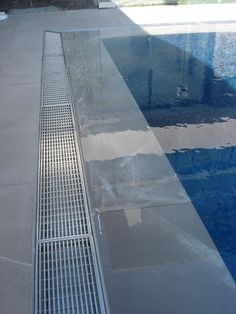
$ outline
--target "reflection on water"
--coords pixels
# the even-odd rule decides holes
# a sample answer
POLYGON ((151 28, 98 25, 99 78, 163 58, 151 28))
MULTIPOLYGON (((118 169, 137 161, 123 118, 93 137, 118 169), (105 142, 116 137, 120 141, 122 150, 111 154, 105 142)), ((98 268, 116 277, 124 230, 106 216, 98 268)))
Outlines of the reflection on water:
POLYGON ((236 278, 236 139, 235 135, 236 117, 236 34, 230 33, 206 33, 204 34, 189 34, 156 36, 129 37, 103 40, 106 46, 143 113, 165 151, 168 158, 180 179, 234 278, 236 278))

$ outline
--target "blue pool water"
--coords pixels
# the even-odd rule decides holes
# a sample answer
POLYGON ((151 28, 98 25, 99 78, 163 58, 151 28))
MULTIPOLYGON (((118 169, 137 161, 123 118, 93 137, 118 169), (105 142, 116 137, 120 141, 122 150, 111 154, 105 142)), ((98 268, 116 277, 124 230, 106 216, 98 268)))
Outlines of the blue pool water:
POLYGON ((163 148, 172 166, 176 172, 233 277, 236 281, 236 117, 236 33, 200 33, 172 35, 125 37, 105 39, 104 43, 149 124, 152 128, 163 148))

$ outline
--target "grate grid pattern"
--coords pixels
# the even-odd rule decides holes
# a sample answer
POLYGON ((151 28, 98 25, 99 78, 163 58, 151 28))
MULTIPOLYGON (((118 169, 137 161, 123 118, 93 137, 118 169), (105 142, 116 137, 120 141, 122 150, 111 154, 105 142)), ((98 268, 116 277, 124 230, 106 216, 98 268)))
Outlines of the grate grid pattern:
POLYGON ((89 237, 84 237, 86 238, 51 242, 47 243, 40 243, 38 250, 39 250, 39 270, 42 275, 42 279, 39 284, 39 304, 38 313, 100 313, 101 312, 98 306, 99 302, 99 298, 96 286, 96 281, 95 272, 92 260, 92 255, 90 239, 89 237))
POLYGON ((45 36, 42 81, 41 109, 39 158, 39 183, 36 244, 36 271, 35 294, 35 313, 42 314, 50 313, 76 314, 105 313, 105 309, 91 228, 81 162, 73 114, 72 101, 63 52, 60 33, 45 32, 45 36))
POLYGON ((42 88, 42 102, 43 106, 49 106, 54 104, 59 105, 70 104, 71 100, 69 84, 66 70, 64 62, 64 58, 62 54, 58 56, 49 56, 44 58, 44 75, 45 79, 43 81, 42 88))
MULTIPOLYGON (((45 57, 46 61, 44 64, 44 78, 43 82, 47 80, 47 85, 43 84, 42 92, 41 127, 41 143, 40 150, 41 154, 40 163, 41 180, 40 185, 41 196, 39 202, 39 214, 38 239, 44 239, 71 236, 81 234, 88 234, 88 224, 85 205, 84 193, 81 178, 80 160, 75 133, 75 129, 73 120, 72 103, 69 99, 68 94, 69 87, 67 77, 64 80, 64 84, 61 84, 62 88, 58 89, 59 97, 52 98, 58 94, 53 92, 50 97, 44 97, 48 95, 48 86, 51 76, 54 80, 55 78, 50 71, 52 61, 52 66, 60 76, 60 69, 67 76, 63 55, 57 56, 54 57, 45 57), (59 68, 55 67, 55 62, 55 58, 59 68), (50 74, 48 77, 48 70, 50 74), (63 63, 61 61, 62 57, 63 63)), ((60 50, 62 49, 61 45, 56 45, 53 40, 53 44, 60 50)), ((57 39, 61 41, 60 37, 55 34, 57 39)), ((52 52, 56 53, 55 48, 52 52)))

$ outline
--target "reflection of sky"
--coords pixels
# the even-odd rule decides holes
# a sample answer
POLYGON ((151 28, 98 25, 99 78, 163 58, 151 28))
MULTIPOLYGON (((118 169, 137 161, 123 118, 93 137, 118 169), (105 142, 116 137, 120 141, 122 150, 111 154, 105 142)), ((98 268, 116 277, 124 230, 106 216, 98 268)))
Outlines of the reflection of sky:
POLYGON ((156 36, 130 37, 104 40, 105 45, 148 122, 166 153, 168 158, 180 179, 232 274, 236 279, 236 139, 235 135, 236 121, 236 33, 202 33, 200 34, 188 34, 156 36), (187 95, 178 95, 179 85, 187 89, 187 95))

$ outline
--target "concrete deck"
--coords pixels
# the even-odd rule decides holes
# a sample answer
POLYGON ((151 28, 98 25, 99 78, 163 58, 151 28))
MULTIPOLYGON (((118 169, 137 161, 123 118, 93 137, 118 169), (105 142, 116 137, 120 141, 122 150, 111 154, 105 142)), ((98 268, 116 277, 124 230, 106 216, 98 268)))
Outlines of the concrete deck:
POLYGON ((36 191, 38 139, 38 128, 40 101, 41 67, 43 39, 44 30, 75 30, 83 28, 95 28, 129 26, 136 24, 159 24, 165 26, 174 23, 199 23, 209 21, 231 21, 236 20, 235 11, 236 5, 217 5, 201 6, 196 5, 193 9, 189 6, 145 8, 131 8, 100 10, 67 11, 43 14, 12 15, 5 21, 0 23, 0 148, 0 235, 0 314, 32 313, 32 290, 34 243, 34 221, 36 205, 36 191))

